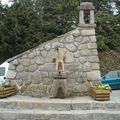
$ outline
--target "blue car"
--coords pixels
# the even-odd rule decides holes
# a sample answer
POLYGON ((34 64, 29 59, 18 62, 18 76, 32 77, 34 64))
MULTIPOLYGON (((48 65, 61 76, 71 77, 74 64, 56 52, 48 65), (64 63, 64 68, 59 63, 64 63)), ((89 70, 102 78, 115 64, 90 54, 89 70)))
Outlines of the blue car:
POLYGON ((102 81, 101 79, 102 84, 109 84, 112 90, 113 89, 120 89, 120 70, 116 70, 118 71, 111 71, 106 74, 102 77, 102 81))

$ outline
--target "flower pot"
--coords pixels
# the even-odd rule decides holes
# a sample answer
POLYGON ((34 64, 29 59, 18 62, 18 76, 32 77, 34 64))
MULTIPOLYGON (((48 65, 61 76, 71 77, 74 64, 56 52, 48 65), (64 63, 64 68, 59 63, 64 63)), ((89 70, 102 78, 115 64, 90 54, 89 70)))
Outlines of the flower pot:
POLYGON ((13 86, 8 86, 0 87, 0 98, 3 98, 11 96, 16 94, 16 86, 15 85, 13 86))
POLYGON ((94 87, 91 87, 90 90, 90 94, 95 100, 99 101, 103 101, 110 100, 110 90, 99 90, 94 87))

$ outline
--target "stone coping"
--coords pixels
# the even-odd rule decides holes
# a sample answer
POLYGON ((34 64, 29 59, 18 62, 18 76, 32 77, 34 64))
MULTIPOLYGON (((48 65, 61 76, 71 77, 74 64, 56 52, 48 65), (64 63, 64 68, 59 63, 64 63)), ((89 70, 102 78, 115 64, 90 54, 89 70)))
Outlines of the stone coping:
POLYGON ((70 103, 120 103, 120 95, 119 97, 120 93, 120 90, 115 90, 111 92, 111 99, 108 101, 96 101, 90 96, 86 96, 74 97, 62 99, 56 98, 52 98, 46 97, 38 98, 34 97, 26 96, 17 95, 2 99, 0 99, 0 103, 3 102, 15 102, 13 101, 18 102, 29 102, 27 103, 32 102, 47 103, 67 103, 65 104, 70 103))

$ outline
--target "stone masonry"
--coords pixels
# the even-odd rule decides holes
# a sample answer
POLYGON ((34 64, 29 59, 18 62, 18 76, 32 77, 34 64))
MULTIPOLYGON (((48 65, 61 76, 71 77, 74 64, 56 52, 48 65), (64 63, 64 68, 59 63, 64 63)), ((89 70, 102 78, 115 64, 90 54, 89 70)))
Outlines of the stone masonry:
POLYGON ((91 84, 95 82, 100 80, 99 60, 98 55, 96 40, 95 31, 94 16, 93 5, 90 3, 82 3, 79 9, 80 9, 80 20, 79 25, 76 29, 71 31, 52 40, 44 43, 35 48, 34 48, 23 53, 8 60, 6 60, 10 63, 9 70, 7 77, 11 82, 12 83, 17 85, 18 90, 18 94, 32 96, 37 97, 50 96, 53 94, 54 80, 53 76, 57 73, 55 66, 56 68, 54 61, 53 63, 55 49, 57 45, 61 50, 61 52, 65 50, 66 51, 65 58, 65 63, 64 65, 65 73, 67 73, 66 85, 67 95, 70 96, 76 96, 84 95, 88 94, 88 90, 91 84), (89 24, 85 24, 83 19, 84 17, 84 9, 86 9, 86 4, 93 7, 88 7, 90 11, 90 15, 92 16, 90 20, 91 20, 89 24))

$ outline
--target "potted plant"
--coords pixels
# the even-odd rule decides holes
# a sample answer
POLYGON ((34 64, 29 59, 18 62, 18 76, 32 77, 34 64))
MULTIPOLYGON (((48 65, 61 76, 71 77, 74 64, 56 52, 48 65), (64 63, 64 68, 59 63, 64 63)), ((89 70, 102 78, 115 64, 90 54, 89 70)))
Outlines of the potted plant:
POLYGON ((99 83, 97 84, 96 84, 90 87, 90 95, 96 100, 102 101, 106 100, 110 100, 110 96, 111 86, 110 88, 109 84, 103 84, 99 83))
POLYGON ((9 96, 17 94, 16 93, 16 86, 14 85, 10 85, 10 82, 5 82, 1 84, 0 85, 0 98, 4 98, 9 96))

